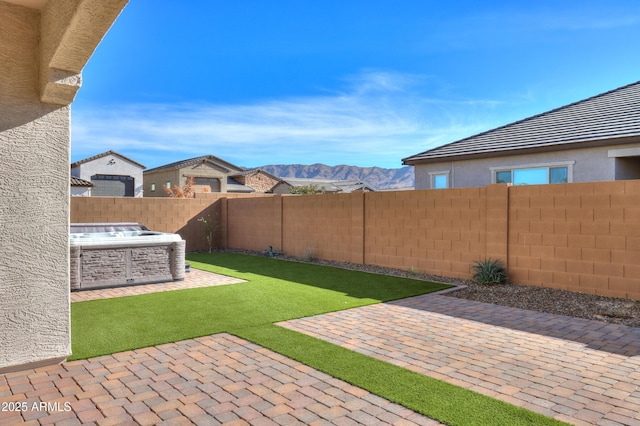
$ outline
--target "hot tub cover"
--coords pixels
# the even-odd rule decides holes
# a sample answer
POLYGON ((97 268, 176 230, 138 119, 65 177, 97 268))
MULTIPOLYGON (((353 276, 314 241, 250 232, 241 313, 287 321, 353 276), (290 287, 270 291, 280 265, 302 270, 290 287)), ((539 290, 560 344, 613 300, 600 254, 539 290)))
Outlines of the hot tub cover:
POLYGON ((113 223, 70 223, 70 233, 93 233, 114 232, 137 231, 147 231, 148 229, 145 225, 133 222, 117 222, 113 223))

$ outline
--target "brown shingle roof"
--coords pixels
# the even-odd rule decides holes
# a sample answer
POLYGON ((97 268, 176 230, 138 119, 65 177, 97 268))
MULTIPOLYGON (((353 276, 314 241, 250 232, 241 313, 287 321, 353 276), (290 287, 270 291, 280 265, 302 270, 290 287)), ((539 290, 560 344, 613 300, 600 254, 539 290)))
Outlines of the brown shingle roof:
POLYGON ((607 144, 608 140, 640 136, 640 81, 553 110, 500 127, 402 159, 404 165, 411 164, 443 161, 457 159, 466 159, 510 155, 515 151, 549 151, 569 148, 573 144, 584 146, 594 146, 607 144))

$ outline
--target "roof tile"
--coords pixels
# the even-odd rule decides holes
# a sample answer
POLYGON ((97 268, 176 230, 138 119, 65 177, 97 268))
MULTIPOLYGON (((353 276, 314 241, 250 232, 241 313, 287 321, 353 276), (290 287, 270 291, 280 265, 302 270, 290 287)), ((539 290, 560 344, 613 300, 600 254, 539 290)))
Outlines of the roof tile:
POLYGON ((403 164, 410 164, 448 160, 454 158, 473 158, 512 154, 516 150, 547 150, 562 149, 571 144, 606 144, 608 140, 622 138, 640 136, 640 81, 559 108, 444 145, 403 159, 403 164))

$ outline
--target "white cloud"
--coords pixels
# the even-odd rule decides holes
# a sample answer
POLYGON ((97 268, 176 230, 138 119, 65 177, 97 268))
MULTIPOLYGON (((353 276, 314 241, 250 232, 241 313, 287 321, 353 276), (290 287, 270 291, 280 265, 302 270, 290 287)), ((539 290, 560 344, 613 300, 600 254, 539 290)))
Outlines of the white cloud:
POLYGON ((116 108, 88 108, 74 109, 72 147, 74 161, 111 149, 118 151, 151 167, 195 156, 213 154, 240 166, 256 166, 274 163, 303 163, 350 164, 364 166, 399 167, 402 158, 489 128, 491 124, 472 120, 478 108, 496 106, 491 101, 445 101, 418 96, 417 86, 424 81, 421 77, 388 72, 371 71, 349 78, 350 89, 323 96, 292 98, 245 105, 224 105, 199 103, 174 105, 158 104, 121 105, 116 108))

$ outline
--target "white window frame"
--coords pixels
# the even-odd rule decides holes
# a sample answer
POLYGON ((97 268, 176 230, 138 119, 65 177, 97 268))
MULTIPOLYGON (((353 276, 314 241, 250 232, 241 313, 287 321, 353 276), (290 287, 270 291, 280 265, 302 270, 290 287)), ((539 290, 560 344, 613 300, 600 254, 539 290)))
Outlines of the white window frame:
POLYGON ((567 167, 567 183, 573 183, 573 166, 575 163, 575 161, 564 161, 562 162, 532 163, 528 164, 506 166, 498 166, 490 168, 491 174, 491 183, 495 184, 497 180, 497 172, 520 170, 526 169, 545 168, 552 168, 567 167))
POLYGON ((451 188, 451 173, 448 169, 443 171, 439 171, 429 172, 430 186, 431 189, 444 189, 451 188), (442 176, 443 174, 446 178, 447 182, 446 183, 446 188, 435 188, 435 178, 438 176, 442 176))

